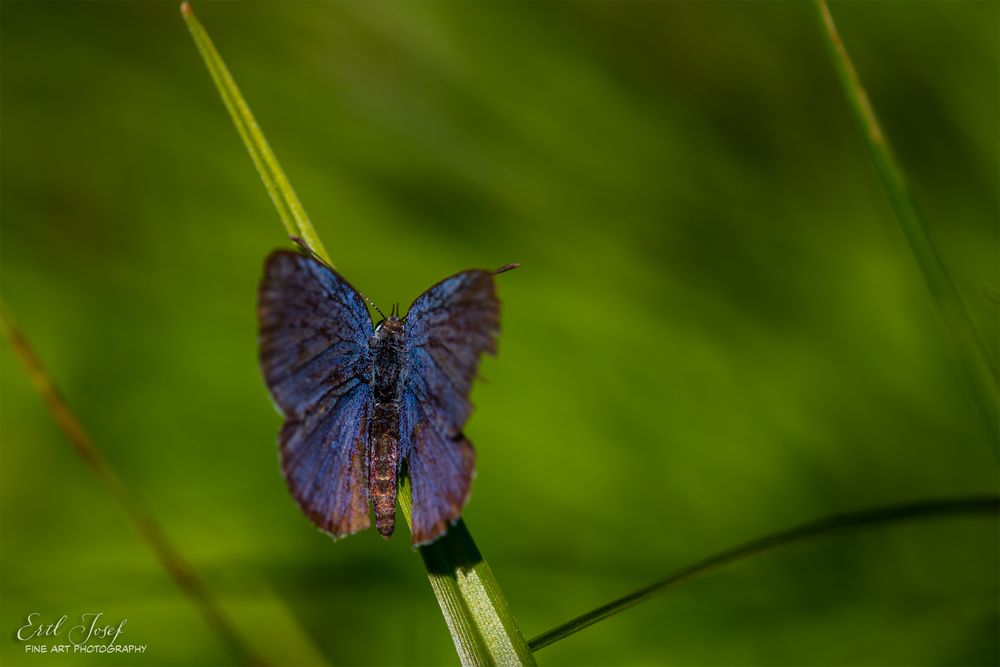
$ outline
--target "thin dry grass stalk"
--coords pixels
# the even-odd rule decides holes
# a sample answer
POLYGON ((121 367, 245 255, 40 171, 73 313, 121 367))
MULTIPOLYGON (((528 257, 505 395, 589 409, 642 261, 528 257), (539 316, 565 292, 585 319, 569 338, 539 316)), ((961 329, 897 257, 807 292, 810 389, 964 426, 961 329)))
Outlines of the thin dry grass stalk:
POLYGON ((128 515, 142 538, 153 551, 164 568, 180 589, 193 601, 215 633, 248 665, 267 665, 241 634, 192 567, 170 542, 158 521, 127 488, 101 451, 95 444, 71 409, 37 354, 24 335, 14 324, 4 304, 0 303, 0 328, 66 439, 90 470, 109 490, 128 515))

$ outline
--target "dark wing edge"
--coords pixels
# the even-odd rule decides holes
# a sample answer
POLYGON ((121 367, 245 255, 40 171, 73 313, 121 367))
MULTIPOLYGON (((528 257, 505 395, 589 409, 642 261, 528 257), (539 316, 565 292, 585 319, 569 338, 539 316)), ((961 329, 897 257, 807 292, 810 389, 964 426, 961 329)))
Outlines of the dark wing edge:
POLYGON ((469 270, 445 278, 418 297, 410 307, 405 320, 407 369, 404 379, 404 404, 401 411, 401 454, 406 457, 413 491, 412 531, 414 547, 434 541, 459 519, 470 492, 475 462, 475 450, 461 430, 473 408, 468 398, 483 353, 496 354, 499 329, 499 304, 491 271, 469 270))
POLYGON ((371 370, 368 340, 372 331, 371 317, 360 294, 335 271, 315 259, 297 252, 280 250, 267 257, 258 296, 260 364, 271 396, 286 419, 279 436, 281 470, 290 491, 302 510, 317 527, 335 537, 343 537, 368 527, 367 470, 365 464, 366 431, 371 389, 362 377, 371 370))

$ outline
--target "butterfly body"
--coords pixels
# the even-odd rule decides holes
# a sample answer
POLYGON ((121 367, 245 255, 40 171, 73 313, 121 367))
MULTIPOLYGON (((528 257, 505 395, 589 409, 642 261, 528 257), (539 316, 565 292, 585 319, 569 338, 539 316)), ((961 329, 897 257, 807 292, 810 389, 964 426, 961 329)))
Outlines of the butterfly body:
POLYGON ((397 482, 400 461, 399 436, 399 413, 402 388, 400 382, 405 362, 403 322, 394 316, 390 316, 377 327, 370 341, 373 359, 373 408, 368 437, 369 493, 373 505, 377 530, 385 539, 392 535, 394 528, 397 482))
POLYGON ((402 319, 395 309, 375 327, 362 297, 344 278, 314 256, 278 250, 268 257, 259 292, 258 309, 261 367, 272 398, 286 420, 278 437, 282 470, 291 493, 311 522, 336 538, 370 527, 369 509, 374 510, 376 528, 385 538, 393 534, 398 479, 404 461, 412 490, 411 528, 414 545, 426 544, 440 537, 460 516, 469 495, 476 453, 462 430, 472 408, 468 397, 482 353, 495 354, 500 306, 495 294, 494 271, 466 270, 437 283, 415 299, 402 319))

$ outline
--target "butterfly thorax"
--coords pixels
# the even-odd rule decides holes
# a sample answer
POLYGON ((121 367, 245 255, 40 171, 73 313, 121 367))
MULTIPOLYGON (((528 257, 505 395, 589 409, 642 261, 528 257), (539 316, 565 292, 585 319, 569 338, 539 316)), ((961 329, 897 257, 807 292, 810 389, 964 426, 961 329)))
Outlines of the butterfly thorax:
POLYGON ((368 469, 369 493, 374 509, 377 531, 387 538, 393 533, 399 463, 399 409, 400 379, 404 362, 404 334, 402 321, 395 317, 389 317, 378 326, 370 342, 373 361, 373 402, 368 441, 368 469))
POLYGON ((373 391, 376 402, 392 402, 397 400, 399 392, 399 382, 404 361, 404 334, 402 321, 394 317, 390 317, 380 323, 371 339, 371 346, 374 363, 373 391))

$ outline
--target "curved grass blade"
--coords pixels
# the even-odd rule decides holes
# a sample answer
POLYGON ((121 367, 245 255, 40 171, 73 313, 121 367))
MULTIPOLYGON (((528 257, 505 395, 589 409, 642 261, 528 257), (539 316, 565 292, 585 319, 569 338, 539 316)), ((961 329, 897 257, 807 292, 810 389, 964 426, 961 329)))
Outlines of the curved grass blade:
POLYGON ((296 195, 224 62, 221 58, 209 36, 195 16, 189 4, 185 1, 181 6, 181 13, 238 132, 243 141, 280 216, 289 236, 301 236, 314 251, 330 264, 330 259, 296 195))
POLYGON ((840 38, 825 0, 815 0, 816 6, 837 75, 868 148, 874 164, 900 225, 933 296, 953 337, 968 380, 972 386, 981 411, 989 424, 994 454, 1000 456, 1000 380, 985 347, 928 233, 925 221, 880 125, 863 86, 840 38))
POLYGON ((159 523, 127 488, 71 410, 38 356, 25 337, 12 321, 4 304, 0 301, 0 329, 24 367, 30 379, 71 446, 94 474, 109 490, 125 511, 143 539, 153 551, 162 565, 177 585, 196 605, 214 631, 244 663, 251 665, 263 665, 267 664, 243 637, 190 565, 171 544, 159 523))
POLYGON ((818 537, 865 528, 923 518, 972 515, 995 515, 1000 513, 1000 495, 991 495, 919 501, 836 515, 816 520, 750 541, 675 571, 662 579, 568 621, 529 640, 530 648, 535 651, 550 645, 650 598, 659 593, 663 593, 710 574, 726 566, 774 549, 818 537))
MULTIPOLYGON (((480 553, 461 519, 440 540, 419 549, 430 581, 462 665, 535 664, 531 652, 487 563, 480 553)), ((284 223, 287 231, 294 225, 307 244, 327 262, 332 264, 268 145, 223 61, 188 3, 183 2, 181 11, 208 69, 284 223)), ((398 500, 406 521, 410 523, 410 489, 405 477, 400 485, 398 500)))

